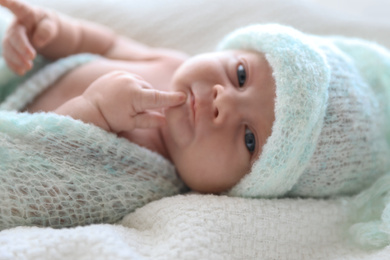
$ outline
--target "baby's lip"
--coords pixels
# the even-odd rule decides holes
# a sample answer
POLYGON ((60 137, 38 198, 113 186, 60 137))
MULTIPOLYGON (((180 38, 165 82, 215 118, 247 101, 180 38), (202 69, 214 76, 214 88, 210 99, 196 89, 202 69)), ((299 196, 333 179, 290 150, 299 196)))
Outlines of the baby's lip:
POLYGON ((194 94, 190 88, 190 95, 189 99, 190 103, 189 104, 191 112, 192 110, 192 115, 194 124, 195 124, 196 112, 196 99, 194 94))

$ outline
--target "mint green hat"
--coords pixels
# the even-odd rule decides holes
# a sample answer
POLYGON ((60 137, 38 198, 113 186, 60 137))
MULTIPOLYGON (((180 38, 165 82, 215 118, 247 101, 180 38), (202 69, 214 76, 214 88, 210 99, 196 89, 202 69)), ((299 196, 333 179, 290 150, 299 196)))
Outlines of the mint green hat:
POLYGON ((242 178, 240 182, 226 193, 231 196, 256 197, 304 196, 323 197, 356 193, 373 182, 389 168, 390 151, 385 135, 387 126, 384 122, 389 119, 385 105, 377 98, 384 94, 389 97, 389 91, 384 88, 373 89, 370 84, 376 76, 366 77, 355 64, 359 60, 359 55, 353 55, 357 51, 377 51, 377 45, 358 40, 350 40, 342 38, 318 37, 302 33, 290 27, 275 24, 253 25, 236 30, 225 37, 218 46, 218 50, 237 49, 263 52, 272 69, 276 85, 275 118, 271 134, 264 145, 258 160, 253 164, 250 172, 242 178))

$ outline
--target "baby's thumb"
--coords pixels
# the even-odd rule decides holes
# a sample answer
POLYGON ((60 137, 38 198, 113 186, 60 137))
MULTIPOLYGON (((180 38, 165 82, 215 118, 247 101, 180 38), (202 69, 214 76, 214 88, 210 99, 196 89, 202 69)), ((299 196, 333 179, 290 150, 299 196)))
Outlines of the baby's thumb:
POLYGON ((32 41, 33 45, 39 48, 41 48, 45 46, 49 43, 50 43, 52 39, 56 36, 57 32, 57 28, 53 20, 44 18, 43 20, 39 22, 35 31, 33 35, 32 41))

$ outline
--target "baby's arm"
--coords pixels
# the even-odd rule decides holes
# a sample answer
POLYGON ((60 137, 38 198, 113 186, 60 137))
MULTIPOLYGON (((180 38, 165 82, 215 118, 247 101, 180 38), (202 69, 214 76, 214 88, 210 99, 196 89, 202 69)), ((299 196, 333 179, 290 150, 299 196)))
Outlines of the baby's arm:
POLYGON ((116 35, 113 31, 104 26, 92 23, 87 21, 60 15, 54 12, 33 6, 17 0, 0 0, 0 4, 12 11, 16 18, 9 28, 4 38, 3 45, 3 55, 9 67, 18 74, 22 75, 32 67, 32 60, 36 57, 36 52, 50 59, 56 59, 73 54, 85 52, 99 54, 113 59, 142 60, 147 60, 159 58, 159 57, 184 58, 184 55, 178 52, 152 48, 127 38, 116 35))
POLYGON ((92 83, 83 94, 70 100, 55 110, 56 114, 68 115, 73 118, 81 120, 86 123, 91 123, 104 129, 111 132, 118 133, 125 131, 130 131, 136 128, 148 128, 157 127, 164 123, 165 119, 163 114, 156 111, 158 109, 182 104, 186 99, 185 93, 176 92, 164 92, 154 89, 145 81, 141 77, 122 71, 114 71, 99 78, 92 83))

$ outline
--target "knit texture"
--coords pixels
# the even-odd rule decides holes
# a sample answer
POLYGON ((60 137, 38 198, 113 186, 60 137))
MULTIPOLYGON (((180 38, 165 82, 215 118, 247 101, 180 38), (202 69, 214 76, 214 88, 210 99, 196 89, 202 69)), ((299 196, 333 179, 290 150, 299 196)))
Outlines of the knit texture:
POLYGON ((275 118, 271 135, 263 147, 260 157, 253 165, 250 173, 227 193, 233 196, 256 197, 300 196, 311 197, 324 197, 355 194, 367 187, 389 170, 390 149, 386 139, 389 123, 389 83, 390 59, 388 51, 374 44, 359 40, 319 37, 304 34, 292 28, 274 24, 254 25, 239 29, 228 35, 219 45, 219 49, 241 49, 257 51, 265 54, 266 58, 273 70, 276 85, 275 118), (376 64, 380 60, 380 69, 376 71, 376 64))
POLYGON ((127 214, 151 201, 183 192, 186 188, 176 174, 174 166, 161 156, 93 125, 52 113, 39 113, 33 114, 17 112, 59 77, 70 69, 96 58, 88 55, 78 55, 61 60, 45 67, 22 84, 1 104, 0 119, 0 204, 0 230, 22 225, 61 227, 69 227, 94 223, 115 223, 127 214))

